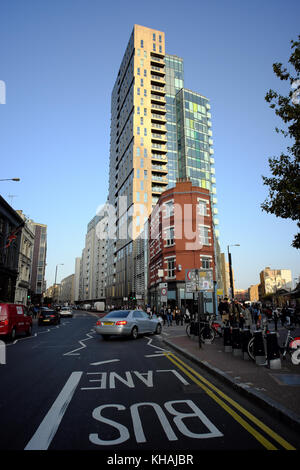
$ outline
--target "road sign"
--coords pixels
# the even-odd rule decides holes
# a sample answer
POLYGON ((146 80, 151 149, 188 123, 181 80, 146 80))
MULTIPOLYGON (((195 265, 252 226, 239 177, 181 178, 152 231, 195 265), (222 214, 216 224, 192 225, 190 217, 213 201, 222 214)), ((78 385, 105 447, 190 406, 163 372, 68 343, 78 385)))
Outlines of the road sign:
POLYGON ((186 292, 190 292, 189 293, 197 291, 213 289, 213 270, 193 269, 186 269, 185 277, 186 285, 186 292))
POLYGON ((161 302, 167 302, 167 299, 168 291, 167 287, 162 287, 161 290, 161 302))

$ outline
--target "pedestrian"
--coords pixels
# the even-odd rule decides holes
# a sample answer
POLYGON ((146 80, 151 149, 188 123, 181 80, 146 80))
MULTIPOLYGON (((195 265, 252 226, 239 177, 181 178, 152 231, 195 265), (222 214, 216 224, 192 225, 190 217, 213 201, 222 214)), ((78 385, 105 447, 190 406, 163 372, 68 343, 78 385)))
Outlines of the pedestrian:
POLYGON ((163 320, 163 325, 167 324, 166 323, 166 314, 165 307, 161 307, 160 314, 163 320))
POLYGON ((185 314, 185 323, 190 323, 191 319, 191 317, 188 307, 186 307, 185 314))
POLYGON ((185 313, 184 305, 181 305, 180 312, 180 320, 181 326, 183 326, 184 318, 184 311, 185 313))
POLYGON ((174 310, 175 317, 175 321, 177 326, 179 325, 180 317, 180 311, 177 305, 174 310))
POLYGON ((283 327, 285 323, 287 321, 288 311, 287 307, 285 306, 284 306, 281 311, 281 323, 283 327))
POLYGON ((274 325, 276 326, 274 326, 276 333, 277 331, 277 324, 280 316, 279 312, 277 308, 276 307, 273 311, 273 315, 274 325))
POLYGON ((167 309, 167 319, 168 327, 171 326, 172 326, 172 311, 170 306, 168 306, 167 309))
POLYGON ((244 322, 244 328, 249 329, 251 328, 252 322, 252 316, 247 304, 244 301, 243 306, 243 313, 242 311, 244 322))
POLYGON ((229 307, 228 298, 226 297, 220 301, 218 308, 219 313, 221 316, 223 326, 225 326, 228 324, 229 320, 229 307))
POLYGON ((232 303, 231 304, 231 326, 236 326, 240 324, 240 314, 242 309, 241 306, 236 299, 233 299, 232 303))

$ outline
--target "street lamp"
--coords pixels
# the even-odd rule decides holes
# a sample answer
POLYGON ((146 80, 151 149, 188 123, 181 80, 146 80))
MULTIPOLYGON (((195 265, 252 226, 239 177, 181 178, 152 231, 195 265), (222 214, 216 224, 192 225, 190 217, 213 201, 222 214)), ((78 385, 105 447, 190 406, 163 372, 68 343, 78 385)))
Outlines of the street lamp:
POLYGON ((20 181, 20 178, 11 178, 9 179, 0 179, 0 181, 20 181))
MULTIPOLYGON (((62 263, 56 265, 55 278, 54 289, 53 291, 55 297, 55 292, 56 284, 57 274, 58 266, 61 265, 65 265, 62 263)), ((58 303, 58 298, 57 301, 58 303)))
POLYGON ((55 279, 54 288, 56 284, 57 274, 57 270, 59 265, 65 265, 62 263, 58 264, 56 266, 55 277, 55 279))
POLYGON ((228 252, 229 271, 230 279, 230 280, 231 298, 234 299, 234 293, 233 280, 232 267, 232 263, 231 254, 229 250, 229 247, 232 246, 240 246, 240 244, 232 244, 227 246, 228 252))

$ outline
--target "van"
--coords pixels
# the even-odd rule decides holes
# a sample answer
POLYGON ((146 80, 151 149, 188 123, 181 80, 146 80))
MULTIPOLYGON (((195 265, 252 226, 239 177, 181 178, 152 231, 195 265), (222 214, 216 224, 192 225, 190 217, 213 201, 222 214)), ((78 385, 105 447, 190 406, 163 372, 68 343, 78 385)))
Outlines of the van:
POLYGON ((8 336, 12 340, 14 340, 16 336, 21 333, 24 333, 29 336, 32 332, 32 318, 27 312, 26 307, 20 304, 0 303, 0 336, 8 336))

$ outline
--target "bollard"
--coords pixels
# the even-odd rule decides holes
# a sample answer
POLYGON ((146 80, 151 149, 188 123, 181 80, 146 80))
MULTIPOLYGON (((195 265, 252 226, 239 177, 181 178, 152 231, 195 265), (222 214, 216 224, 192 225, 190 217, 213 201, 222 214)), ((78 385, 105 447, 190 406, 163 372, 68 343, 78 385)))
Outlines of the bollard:
POLYGON ((212 343, 211 332, 210 328, 208 324, 205 324, 203 329, 202 332, 201 336, 205 344, 210 344, 212 343))
POLYGON ((196 322, 192 321, 191 323, 190 330, 190 334, 193 335, 198 336, 199 334, 199 327, 198 322, 196 322))
POLYGON ((241 341, 240 329, 238 328, 232 328, 232 351, 234 356, 242 356, 241 341))
POLYGON ((281 365, 280 352, 277 339, 277 333, 275 332, 271 332, 266 335, 267 354, 267 359, 268 367, 271 369, 281 369, 281 365))
POLYGON ((266 365, 265 346, 264 348, 263 334, 261 330, 257 330, 255 331, 254 332, 254 342, 253 349, 254 353, 255 361, 257 365, 266 365))
POLYGON ((232 343, 231 330, 230 326, 225 326, 224 329, 224 352, 232 352, 232 343))
POLYGON ((252 336, 251 331, 248 329, 244 329, 242 332, 241 336, 242 338, 242 351, 243 359, 246 360, 250 360, 248 353, 247 347, 250 339, 252 336))

